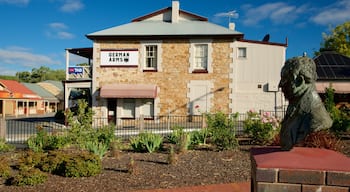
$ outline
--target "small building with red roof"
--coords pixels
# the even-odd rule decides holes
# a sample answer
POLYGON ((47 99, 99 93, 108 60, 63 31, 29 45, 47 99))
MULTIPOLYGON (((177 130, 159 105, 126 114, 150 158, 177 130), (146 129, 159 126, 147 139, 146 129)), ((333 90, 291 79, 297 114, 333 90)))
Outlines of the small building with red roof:
POLYGON ((0 79, 0 107, 1 111, 0 112, 2 117, 9 116, 27 115, 36 114, 41 114, 45 111, 40 109, 43 101, 41 97, 33 92, 22 84, 14 80, 6 80, 0 79))

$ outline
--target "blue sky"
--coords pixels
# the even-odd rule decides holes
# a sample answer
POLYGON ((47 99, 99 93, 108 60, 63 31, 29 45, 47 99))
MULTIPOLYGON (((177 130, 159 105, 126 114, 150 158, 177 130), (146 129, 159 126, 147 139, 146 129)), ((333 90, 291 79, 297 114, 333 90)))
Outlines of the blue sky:
MULTIPOLYGON (((86 38, 84 35, 97 31, 127 23, 133 19, 163 8, 171 6, 171 0, 75 0, 0 0, 0 75, 13 75, 19 71, 30 71, 41 66, 46 66, 52 69, 65 69, 65 48, 92 47, 92 41, 86 38)), ((206 17, 212 22, 224 26, 228 26, 229 18, 229 13, 233 13, 231 19, 236 25, 236 30, 245 34, 245 39, 254 40, 261 40, 266 34, 270 34, 270 42, 285 43, 286 36, 288 39, 287 58, 302 55, 303 52, 307 52, 309 57, 313 57, 313 52, 319 49, 323 32, 329 33, 330 29, 350 19, 350 0, 338 0, 334 1, 326 0, 292 0, 279 0, 275 1, 255 0, 238 1, 234 0, 180 0, 180 9, 206 17)))

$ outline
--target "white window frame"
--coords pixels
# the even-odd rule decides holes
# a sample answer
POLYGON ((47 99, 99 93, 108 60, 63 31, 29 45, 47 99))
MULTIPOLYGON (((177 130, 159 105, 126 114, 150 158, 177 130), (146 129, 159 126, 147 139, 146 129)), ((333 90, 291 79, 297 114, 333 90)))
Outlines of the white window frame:
POLYGON ((212 51, 213 53, 212 44, 212 40, 205 39, 201 39, 197 40, 190 40, 190 48, 189 53, 190 51, 190 56, 189 61, 190 65, 189 69, 189 73, 194 73, 197 71, 205 71, 209 73, 212 73, 212 51), (201 57, 197 57, 196 50, 197 47, 202 45, 207 45, 206 62, 206 69, 202 68, 204 67, 197 66, 197 60, 201 57))
POLYGON ((162 53, 162 46, 161 48, 162 41, 142 41, 141 44, 141 64, 140 69, 143 71, 161 71, 161 65, 162 61, 161 57, 162 53), (157 52, 155 56, 156 58, 156 67, 147 67, 147 52, 146 48, 149 46, 156 46, 157 48, 157 52))
POLYGON ((237 52, 237 57, 243 59, 247 58, 247 48, 245 47, 238 47, 237 52))
POLYGON ((195 44, 195 63, 194 69, 197 70, 207 70, 208 66, 208 44, 195 44))

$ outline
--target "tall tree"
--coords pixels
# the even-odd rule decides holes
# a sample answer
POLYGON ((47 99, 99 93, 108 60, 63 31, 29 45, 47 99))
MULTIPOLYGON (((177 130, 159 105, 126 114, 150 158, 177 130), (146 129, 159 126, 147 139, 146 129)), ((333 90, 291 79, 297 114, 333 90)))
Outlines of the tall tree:
MULTIPOLYGON (((347 21, 337 26, 333 29, 332 30, 330 34, 322 33, 323 38, 323 42, 321 44, 320 52, 326 50, 332 50, 347 56, 350 56, 350 21, 347 21)), ((314 54, 319 54, 319 51, 314 54)))

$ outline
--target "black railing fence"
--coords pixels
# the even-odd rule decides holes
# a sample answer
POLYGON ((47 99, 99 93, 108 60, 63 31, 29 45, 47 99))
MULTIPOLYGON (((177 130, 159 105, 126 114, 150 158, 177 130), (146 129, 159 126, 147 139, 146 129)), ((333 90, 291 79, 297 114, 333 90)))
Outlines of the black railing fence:
MULTIPOLYGON (((106 118, 93 118, 93 122, 92 126, 95 128, 99 128, 110 125, 115 127, 115 136, 121 138, 126 139, 132 136, 138 135, 141 132, 145 131, 166 136, 165 135, 170 135, 175 127, 182 127, 186 132, 198 131, 206 127, 207 127, 206 116, 204 115, 189 115, 185 116, 171 115, 167 115, 163 116, 156 116, 151 118, 140 116, 142 117, 131 119, 117 119, 113 121, 106 118)), ((43 129, 50 135, 65 134, 70 128, 63 122, 58 122, 51 118, 47 120, 43 119, 32 120, 22 119, 12 119, 6 120, 6 129, 5 138, 8 143, 12 143, 25 144, 29 137, 37 134, 38 130, 43 129)), ((233 120, 233 126, 235 126, 236 136, 243 136, 243 122, 248 116, 244 113, 242 114, 231 114, 227 116, 233 120)), ((281 119, 284 116, 277 116, 281 119)))

